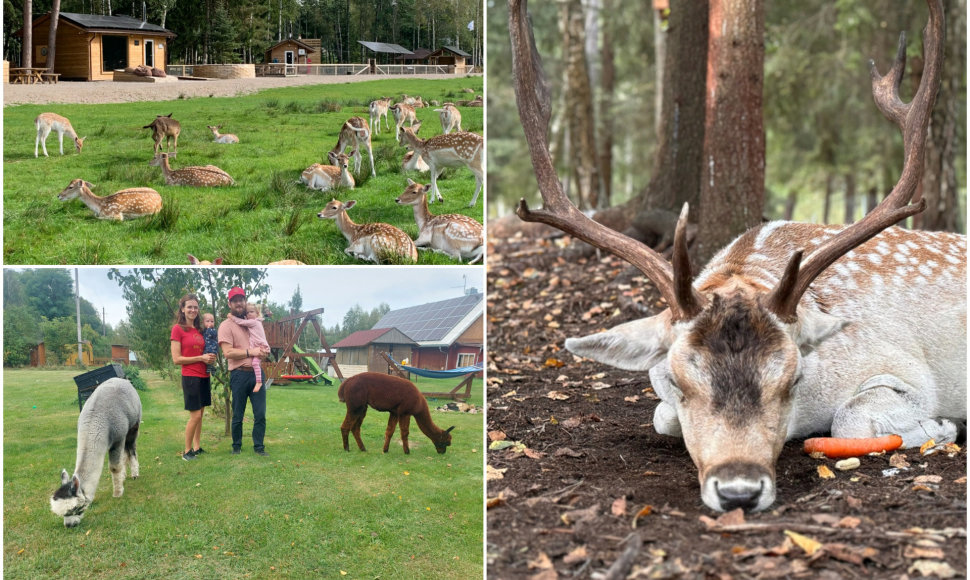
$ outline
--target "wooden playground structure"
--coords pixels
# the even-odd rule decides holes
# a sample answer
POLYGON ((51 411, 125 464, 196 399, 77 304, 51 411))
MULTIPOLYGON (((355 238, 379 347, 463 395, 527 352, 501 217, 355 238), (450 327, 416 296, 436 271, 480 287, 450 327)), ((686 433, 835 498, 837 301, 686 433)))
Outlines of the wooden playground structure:
POLYGON ((344 376, 336 362, 336 354, 331 350, 316 316, 325 310, 321 308, 287 316, 274 320, 264 320, 263 325, 266 337, 276 361, 266 361, 262 365, 266 380, 272 379, 274 385, 284 385, 294 381, 333 384, 327 370, 332 366, 337 377, 342 380, 344 376), (298 343, 309 324, 313 326, 324 352, 304 352, 298 343))

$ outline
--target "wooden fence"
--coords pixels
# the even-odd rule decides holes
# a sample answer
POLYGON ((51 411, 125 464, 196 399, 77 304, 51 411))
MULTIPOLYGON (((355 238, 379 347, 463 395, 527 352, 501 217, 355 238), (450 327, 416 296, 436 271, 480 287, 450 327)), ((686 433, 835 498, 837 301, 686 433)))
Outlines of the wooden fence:
MULTIPOLYGON (((459 72, 454 65, 424 65, 358 64, 302 64, 288 65, 281 63, 261 63, 255 65, 257 77, 264 76, 290 76, 307 75, 330 76, 383 75, 430 75, 481 74, 481 69, 477 67, 463 67, 459 72)), ((194 76, 194 65, 170 65, 165 66, 167 74, 175 76, 194 76)))

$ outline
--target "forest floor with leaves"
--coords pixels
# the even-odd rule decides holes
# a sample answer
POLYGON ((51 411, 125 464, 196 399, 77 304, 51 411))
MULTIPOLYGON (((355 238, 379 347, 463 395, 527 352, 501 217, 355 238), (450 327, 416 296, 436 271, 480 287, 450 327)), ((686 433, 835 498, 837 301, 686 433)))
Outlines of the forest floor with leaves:
POLYGON ((549 580, 559 578, 874 578, 967 577, 966 449, 922 456, 918 449, 862 458, 859 469, 836 471, 833 460, 815 459, 803 453, 801 440, 787 442, 777 463, 778 498, 770 510, 755 514, 717 514, 701 503, 697 471, 680 439, 656 434, 651 423, 657 400, 646 373, 627 372, 576 357, 563 348, 565 338, 586 335, 664 308, 654 284, 613 256, 578 257, 564 248, 565 240, 511 238, 490 241, 488 256, 488 357, 487 566, 488 578, 549 580), (819 467, 829 467, 835 477, 822 480, 819 467))

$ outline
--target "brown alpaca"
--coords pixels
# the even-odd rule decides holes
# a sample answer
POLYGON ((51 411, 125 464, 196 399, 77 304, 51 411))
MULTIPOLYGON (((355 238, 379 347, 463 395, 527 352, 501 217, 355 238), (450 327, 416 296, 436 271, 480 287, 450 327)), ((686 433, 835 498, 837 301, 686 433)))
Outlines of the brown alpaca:
POLYGON ((352 432, 360 450, 366 451, 360 435, 360 428, 369 406, 376 410, 390 413, 385 435, 383 453, 388 452, 390 440, 399 422, 404 452, 409 455, 408 436, 411 416, 414 417, 421 431, 433 442, 438 453, 444 454, 451 443, 452 438, 450 433, 454 427, 442 430, 433 423, 427 402, 415 385, 406 379, 374 372, 364 372, 342 382, 338 390, 338 399, 347 405, 347 414, 341 426, 344 449, 349 452, 348 435, 352 432))

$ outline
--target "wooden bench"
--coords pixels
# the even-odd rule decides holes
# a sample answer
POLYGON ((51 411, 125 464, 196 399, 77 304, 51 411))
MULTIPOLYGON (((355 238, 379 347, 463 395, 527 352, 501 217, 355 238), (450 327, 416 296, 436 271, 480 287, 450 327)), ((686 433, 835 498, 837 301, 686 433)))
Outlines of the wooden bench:
POLYGON ((52 73, 47 72, 43 73, 40 73, 41 78, 43 83, 57 84, 59 79, 60 73, 52 73))

